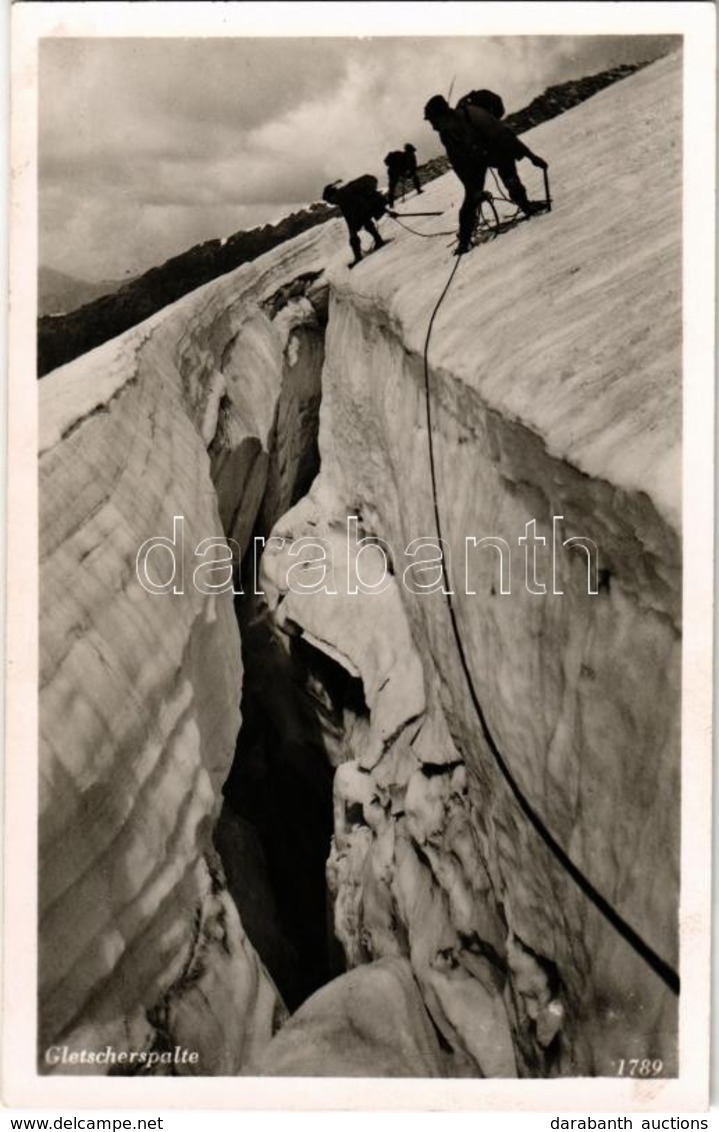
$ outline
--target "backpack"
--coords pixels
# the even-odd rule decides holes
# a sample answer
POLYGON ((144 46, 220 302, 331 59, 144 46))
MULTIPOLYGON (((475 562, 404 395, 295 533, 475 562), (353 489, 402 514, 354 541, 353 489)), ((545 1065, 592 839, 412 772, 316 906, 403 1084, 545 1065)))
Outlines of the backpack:
POLYGON ((470 105, 479 107, 485 110, 491 114, 499 121, 504 116, 505 110, 503 102, 500 96, 489 90, 483 89, 481 90, 471 91, 466 94, 457 102, 456 109, 461 110, 470 105))
POLYGON ((384 198, 378 190, 378 180, 374 175, 366 174, 343 185, 338 191, 341 197, 348 201, 365 201, 372 218, 378 219, 386 212, 386 203, 384 198))
POLYGON ((354 195, 370 195, 378 190, 378 181, 376 177, 370 174, 365 174, 347 183, 342 185, 341 191, 354 195))
POLYGON ((467 147, 474 157, 491 166, 503 160, 516 160, 526 155, 526 148, 521 144, 512 130, 495 116, 485 105, 481 106, 476 102, 466 101, 467 95, 457 107, 456 113, 464 125, 467 136, 467 147))

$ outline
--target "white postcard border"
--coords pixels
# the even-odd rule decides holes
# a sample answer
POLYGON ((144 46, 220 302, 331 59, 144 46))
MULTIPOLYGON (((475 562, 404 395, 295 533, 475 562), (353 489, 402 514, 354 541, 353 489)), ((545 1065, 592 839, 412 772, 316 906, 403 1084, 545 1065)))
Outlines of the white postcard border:
POLYGON ((714 423, 714 269, 706 248, 714 248, 714 110, 715 8, 707 3, 461 3, 409 5, 398 3, 60 3, 17 3, 12 10, 12 99, 10 367, 8 410, 6 795, 4 938, 3 1099, 10 1105, 27 1106, 288 1109, 482 1109, 650 1111, 702 1108, 708 1098, 711 799, 714 423), (684 38, 684 619, 682 726, 682 824, 680 1076, 677 1080, 562 1079, 553 1081, 336 1079, 47 1077, 37 1075, 35 1045, 36 975, 38 578, 35 340, 37 241, 37 42, 42 36, 375 35, 683 34, 684 38))

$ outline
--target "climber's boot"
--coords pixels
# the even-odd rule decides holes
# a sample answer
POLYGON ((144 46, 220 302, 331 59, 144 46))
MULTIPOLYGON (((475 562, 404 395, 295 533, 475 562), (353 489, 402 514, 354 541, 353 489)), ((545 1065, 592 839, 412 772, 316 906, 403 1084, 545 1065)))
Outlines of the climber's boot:
POLYGON ((512 201, 528 218, 543 210, 545 206, 543 202, 533 201, 529 200, 524 186, 521 182, 518 177, 504 175, 502 178, 508 191, 508 195, 512 201))

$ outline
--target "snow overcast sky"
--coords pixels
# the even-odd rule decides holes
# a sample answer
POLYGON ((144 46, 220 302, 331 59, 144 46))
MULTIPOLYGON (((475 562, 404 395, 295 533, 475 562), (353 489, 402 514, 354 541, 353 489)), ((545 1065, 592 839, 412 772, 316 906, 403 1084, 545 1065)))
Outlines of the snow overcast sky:
POLYGON ((40 263, 87 280, 109 280, 140 272, 199 242, 272 221, 320 197, 325 183, 373 171, 385 185, 384 154, 411 140, 421 162, 442 150, 435 135, 421 113, 427 98, 454 85, 452 102, 469 89, 488 86, 502 94, 508 113, 520 108, 551 84, 587 75, 620 63, 654 58, 667 52, 669 37, 627 36, 469 38, 373 38, 43 39, 40 49, 39 176, 40 263))

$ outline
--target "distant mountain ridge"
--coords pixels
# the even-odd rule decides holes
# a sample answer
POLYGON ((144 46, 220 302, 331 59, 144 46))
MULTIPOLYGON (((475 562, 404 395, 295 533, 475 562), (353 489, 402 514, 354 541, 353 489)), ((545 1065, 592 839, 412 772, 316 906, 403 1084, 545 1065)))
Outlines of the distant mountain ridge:
POLYGON ((105 280, 97 282, 88 281, 40 264, 38 275, 38 316, 55 316, 64 315, 98 298, 116 291, 129 280, 105 280))
POLYGON ((237 233, 226 239, 215 239, 194 247, 124 284, 114 293, 96 299, 64 316, 38 318, 38 373, 39 377, 125 331, 196 288, 252 260, 306 230, 338 214, 338 210, 315 204, 285 218, 276 224, 237 233))
MULTIPOLYGON (((38 378, 123 332, 194 289, 265 253, 286 240, 339 214, 337 209, 315 203, 275 224, 240 232, 224 240, 215 239, 194 247, 122 285, 117 292, 96 298, 70 313, 60 316, 41 316, 38 321, 38 378)), ((549 87, 526 107, 504 119, 517 133, 521 133, 568 110, 611 84, 632 74, 648 64, 624 64, 594 75, 549 87)), ((448 171, 447 157, 441 156, 424 163, 419 170, 420 182, 425 183, 448 171)))

